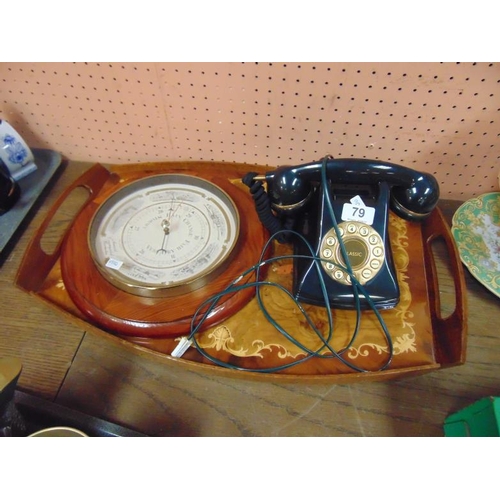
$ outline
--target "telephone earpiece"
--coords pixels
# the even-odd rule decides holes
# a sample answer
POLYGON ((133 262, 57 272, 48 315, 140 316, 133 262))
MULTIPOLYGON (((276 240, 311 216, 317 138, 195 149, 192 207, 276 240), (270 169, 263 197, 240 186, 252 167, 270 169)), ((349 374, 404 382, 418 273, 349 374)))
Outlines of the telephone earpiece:
MULTIPOLYGON (((439 198, 439 186, 436 180, 431 174, 419 172, 396 164, 365 159, 331 159, 326 162, 326 173, 328 180, 333 183, 350 184, 372 184, 384 181, 391 187, 391 208, 401 217, 411 220, 421 220, 427 217, 435 207, 439 198)), ((268 192, 273 209, 279 212, 290 214, 303 207, 314 192, 314 183, 318 183, 321 179, 321 163, 316 162, 293 167, 279 167, 275 170, 267 173, 265 179, 268 185, 268 192)))

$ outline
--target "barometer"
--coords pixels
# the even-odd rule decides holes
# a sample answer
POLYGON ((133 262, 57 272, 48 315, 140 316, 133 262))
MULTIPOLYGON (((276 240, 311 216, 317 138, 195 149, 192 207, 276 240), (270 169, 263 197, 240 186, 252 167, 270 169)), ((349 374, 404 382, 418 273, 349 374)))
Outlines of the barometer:
POLYGON ((141 338, 171 338, 190 332, 194 320, 207 309, 203 325, 207 328, 238 312, 253 297, 255 290, 250 287, 236 293, 225 293, 226 288, 236 279, 242 277, 241 285, 253 278, 247 272, 259 259, 269 235, 258 219, 253 201, 241 179, 247 166, 208 163, 154 163, 106 167, 96 164, 79 185, 89 189, 90 199, 74 219, 61 247, 60 268, 64 287, 72 303, 67 305, 67 309, 107 331, 121 336, 141 338))
POLYGON ((103 203, 94 216, 89 229, 89 247, 94 261, 101 274, 114 285, 129 293, 150 297, 165 297, 183 294, 204 286, 223 270, 236 246, 239 232, 239 214, 233 201, 223 190, 211 182, 194 176, 174 174, 164 174, 137 180, 120 189, 103 203))

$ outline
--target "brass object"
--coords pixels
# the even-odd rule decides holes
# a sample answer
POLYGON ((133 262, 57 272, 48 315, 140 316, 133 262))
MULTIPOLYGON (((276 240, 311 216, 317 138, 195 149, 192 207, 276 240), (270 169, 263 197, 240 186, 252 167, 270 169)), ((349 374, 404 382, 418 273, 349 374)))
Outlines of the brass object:
MULTIPOLYGON (((361 285, 376 277, 380 270, 385 257, 385 251, 381 236, 372 226, 357 221, 342 222, 338 226, 340 234, 343 238, 344 244, 355 276, 361 285)), ((351 285, 351 279, 345 268, 345 263, 341 253, 341 248, 335 229, 331 228, 325 235, 321 242, 320 253, 322 267, 334 280, 347 285, 351 285)))
POLYGON ((92 219, 88 233, 88 243, 94 263, 103 277, 118 288, 132 294, 148 297, 166 297, 184 294, 201 288, 218 275, 234 251, 239 235, 239 213, 232 199, 219 187, 207 180, 190 175, 163 174, 146 177, 127 184, 111 195, 99 208, 92 219))

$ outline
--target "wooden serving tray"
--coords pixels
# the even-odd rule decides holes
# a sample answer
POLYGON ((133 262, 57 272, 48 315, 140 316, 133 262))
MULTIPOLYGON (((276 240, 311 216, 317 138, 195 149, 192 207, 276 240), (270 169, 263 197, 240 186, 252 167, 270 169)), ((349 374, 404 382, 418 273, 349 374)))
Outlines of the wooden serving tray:
MULTIPOLYGON (((179 363, 192 370, 208 370, 225 375, 272 380, 343 383, 366 380, 385 380, 431 371, 465 362, 466 336, 466 300, 463 270, 450 230, 438 208, 422 223, 409 222, 391 214, 389 229, 396 269, 401 290, 401 300, 397 307, 380 313, 390 334, 392 348, 374 312, 365 310, 360 317, 360 328, 355 340, 350 342, 357 318, 355 311, 333 310, 333 328, 328 351, 294 303, 275 286, 262 287, 260 295, 267 312, 291 337, 283 336, 267 318, 258 303, 253 286, 222 299, 216 308, 216 312, 196 335, 196 342, 206 355, 191 347, 181 359, 170 356, 182 335, 189 331, 193 315, 200 304, 257 262, 268 236, 256 217, 252 198, 240 179, 250 170, 262 173, 270 168, 230 163, 195 162, 163 162, 111 166, 107 169, 97 163, 68 188, 51 210, 28 247, 16 279, 19 287, 45 301, 89 331, 118 338, 132 348, 153 351, 167 362, 179 363), (68 266, 68 255, 73 255, 90 220, 90 215, 120 182, 166 172, 192 173, 224 185, 237 204, 242 221, 239 253, 217 283, 179 297, 158 299, 136 298, 130 304, 125 293, 109 288, 90 297, 95 305, 88 307, 88 294, 99 278, 84 251, 77 267, 68 266), (41 241, 51 222, 71 193, 82 186, 89 192, 88 199, 65 232, 50 255, 42 249, 41 241), (455 293, 455 310, 449 315, 441 317, 437 272, 431 247, 435 240, 444 241, 450 263, 455 293), (323 355, 307 357, 297 343, 323 355), (123 301, 122 316, 115 311, 123 301)), ((269 247, 275 257, 285 257, 266 266, 266 280, 291 290, 292 275, 291 246, 274 243, 269 247)), ((325 308, 305 305, 312 322, 323 335, 327 335, 329 319, 325 308)))

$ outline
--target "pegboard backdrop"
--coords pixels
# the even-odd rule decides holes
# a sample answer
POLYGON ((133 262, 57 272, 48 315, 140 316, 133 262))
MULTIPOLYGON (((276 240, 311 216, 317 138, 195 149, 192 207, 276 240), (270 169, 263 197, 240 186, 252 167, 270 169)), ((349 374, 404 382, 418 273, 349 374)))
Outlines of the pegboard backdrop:
POLYGON ((197 160, 239 162, 272 166, 298 164, 319 159, 323 156, 373 158, 397 163, 434 174, 441 184, 441 197, 463 200, 482 193, 498 190, 499 157, 500 63, 285 63, 280 62, 174 63, 69 63, 0 63, 0 117, 10 122, 23 136, 30 146, 57 150, 71 160, 110 163, 173 160, 197 160))

